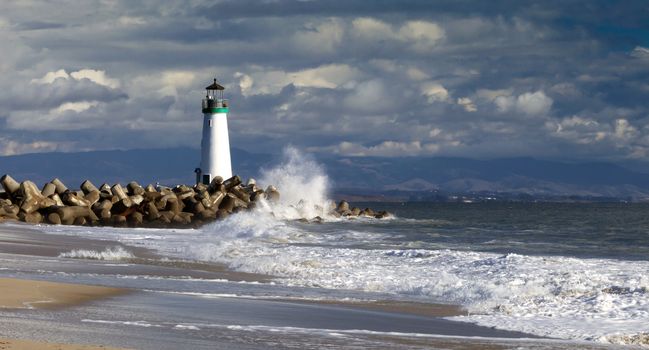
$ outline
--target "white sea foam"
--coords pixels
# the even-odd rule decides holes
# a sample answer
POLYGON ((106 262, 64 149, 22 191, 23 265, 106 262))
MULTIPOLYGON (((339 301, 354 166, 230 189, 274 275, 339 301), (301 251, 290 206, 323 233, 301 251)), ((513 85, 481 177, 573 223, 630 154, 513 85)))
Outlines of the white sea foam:
POLYGON ((119 321, 109 320, 89 319, 82 319, 81 322, 92 323, 105 324, 109 324, 129 326, 134 326, 148 328, 152 327, 161 328, 165 327, 163 325, 151 323, 147 321, 140 320, 136 321, 119 321))
POLYGON ((73 258, 80 259, 103 260, 116 261, 118 260, 134 258, 134 255, 130 252, 122 247, 117 246, 115 247, 109 247, 102 251, 89 250, 81 249, 77 249, 59 254, 59 258, 73 258))
POLYGON ((280 190, 280 199, 278 203, 269 204, 264 202, 262 208, 267 211, 272 211, 275 217, 282 219, 296 219, 305 218, 309 219, 318 216, 322 218, 328 217, 328 209, 332 203, 328 198, 329 180, 322 166, 309 156, 292 147, 286 147, 283 154, 284 159, 282 164, 275 168, 261 170, 262 176, 258 184, 263 186, 274 185, 280 190))

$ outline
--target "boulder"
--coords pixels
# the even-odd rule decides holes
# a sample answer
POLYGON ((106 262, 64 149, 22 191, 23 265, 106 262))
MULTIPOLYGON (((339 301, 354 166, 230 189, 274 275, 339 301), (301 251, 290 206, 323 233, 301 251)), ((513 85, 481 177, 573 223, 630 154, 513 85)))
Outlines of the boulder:
POLYGON ((33 212, 39 209, 55 205, 55 201, 42 195, 40 190, 36 186, 33 182, 29 181, 25 181, 20 184, 19 190, 22 194, 22 199, 20 203, 20 209, 28 214, 33 212))
POLYGON ((60 195, 67 191, 68 189, 62 181, 57 178, 54 179, 50 182, 55 185, 56 189, 56 193, 60 195))
POLYGON ((55 204, 53 205, 61 207, 65 205, 58 194, 55 193, 52 195, 48 197, 53 200, 55 204))
POLYGON ((91 206, 98 202, 101 197, 100 193, 98 190, 94 190, 89 192, 84 196, 84 199, 89 202, 91 206))
POLYGON ((131 196, 136 195, 142 195, 145 193, 145 189, 140 186, 137 182, 133 181, 127 184, 127 189, 129 193, 131 196))
POLYGON ((126 211, 133 206, 133 203, 130 198, 126 197, 126 198, 119 200, 115 203, 113 205, 111 209, 112 214, 123 215, 125 215, 126 211))
POLYGON ((242 201, 246 203, 250 203, 250 195, 239 186, 236 186, 230 189, 230 193, 232 193, 242 201))
POLYGON ((125 216, 121 215, 112 215, 111 220, 113 225, 117 227, 126 227, 127 225, 127 220, 125 216))
POLYGON ((94 185, 93 183, 88 180, 86 180, 80 185, 80 189, 84 192, 84 195, 86 195, 92 192, 99 191, 94 185))
POLYGON ((143 222, 143 214, 139 212, 133 212, 128 218, 128 220, 129 224, 135 227, 139 227, 142 226, 143 222))
POLYGON ((58 225, 62 224, 61 219, 58 213, 52 212, 54 213, 49 213, 47 216, 47 222, 54 225, 58 225))
POLYGON ((229 216, 229 212, 226 210, 219 209, 216 213, 215 216, 217 220, 222 220, 228 217, 229 216))
POLYGON ((81 226, 86 225, 87 221, 85 217, 78 217, 74 219, 73 224, 74 225, 81 226))
POLYGON ((61 195, 61 198, 64 204, 71 206, 84 206, 89 207, 92 205, 89 201, 82 197, 79 197, 77 193, 69 191, 67 191, 61 195))
POLYGON ((232 188, 241 184, 241 178, 238 176, 236 175, 226 180, 223 184, 225 188, 225 191, 229 192, 232 188))
POLYGON ((55 194, 56 192, 56 186, 50 182, 51 183, 46 183, 41 191, 41 194, 45 197, 50 197, 50 196, 55 194))
POLYGON ((31 213, 26 213, 20 212, 18 216, 21 221, 32 224, 39 224, 43 222, 43 218, 42 214, 37 211, 35 211, 31 213))
POLYGON ((213 178, 213 179, 210 183, 207 188, 208 192, 213 193, 219 191, 221 191, 223 187, 224 189, 223 183, 223 179, 221 176, 217 176, 213 178))
POLYGON ((157 220, 160 216, 160 214, 154 203, 150 202, 148 202, 146 206, 147 218, 148 221, 152 221, 157 220))
MULTIPOLYGON (((220 210, 224 210, 230 213, 233 211, 237 197, 233 195, 228 193, 223 199, 219 205, 218 208, 220 210)), ((217 217, 218 219, 218 214, 217 217)))
POLYGON ((12 196, 13 196, 15 192, 19 190, 20 186, 20 184, 9 175, 5 174, 0 178, 0 182, 4 188, 5 192, 12 196))
POLYGON ((70 225, 74 223, 76 218, 80 217, 84 217, 90 222, 96 222, 100 219, 86 206, 67 206, 65 207, 60 207, 56 208, 56 212, 59 216, 61 220, 62 224, 70 225))
POLYGON ((111 187, 111 191, 115 197, 116 195, 120 201, 129 197, 127 195, 119 183, 114 185, 111 187))
POLYGON ((336 209, 339 213, 342 213, 351 209, 348 202, 343 200, 341 201, 340 201, 336 209))
POLYGON ((112 196, 113 194, 111 188, 111 186, 106 183, 103 183, 100 187, 99 189, 100 191, 101 192, 112 196))
POLYGON ((134 205, 139 205, 144 202, 144 198, 142 195, 136 194, 138 195, 133 195, 129 197, 129 198, 133 204, 134 205))

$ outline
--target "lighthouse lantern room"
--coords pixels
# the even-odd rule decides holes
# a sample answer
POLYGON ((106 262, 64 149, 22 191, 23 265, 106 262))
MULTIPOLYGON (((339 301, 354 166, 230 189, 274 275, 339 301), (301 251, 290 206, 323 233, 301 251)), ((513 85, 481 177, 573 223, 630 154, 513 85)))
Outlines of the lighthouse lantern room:
POLYGON ((195 170, 197 183, 209 184, 215 176, 219 176, 225 179, 232 177, 232 173, 228 129, 227 119, 228 107, 228 101, 222 97, 225 88, 214 79, 214 83, 206 87, 207 92, 206 96, 202 101, 203 125, 201 147, 201 162, 200 167, 195 170))

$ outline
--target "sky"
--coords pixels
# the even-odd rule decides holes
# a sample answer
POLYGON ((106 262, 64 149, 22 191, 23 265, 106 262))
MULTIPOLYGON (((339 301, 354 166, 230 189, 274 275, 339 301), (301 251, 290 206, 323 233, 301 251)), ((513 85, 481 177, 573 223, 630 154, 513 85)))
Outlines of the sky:
POLYGON ((314 1, 117 1, 21 1, 0 1, 0 156, 37 152, 180 147, 199 148, 202 122, 200 102, 214 76, 226 87, 225 95, 230 101, 229 127, 232 146, 252 152, 278 153, 288 144, 312 153, 351 156, 457 156, 474 158, 531 157, 578 160, 649 161, 649 1, 400 1, 342 0, 314 1))

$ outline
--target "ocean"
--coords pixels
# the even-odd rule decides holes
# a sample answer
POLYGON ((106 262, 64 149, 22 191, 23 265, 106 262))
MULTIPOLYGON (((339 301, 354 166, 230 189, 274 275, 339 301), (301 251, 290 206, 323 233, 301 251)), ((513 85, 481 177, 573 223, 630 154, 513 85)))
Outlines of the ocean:
MULTIPOLYGON (((273 288, 261 288, 249 296, 256 298, 310 298, 316 300, 351 300, 364 297, 357 292, 377 293, 392 300, 461 305, 469 312, 464 316, 454 316, 449 319, 507 330, 518 331, 545 337, 610 343, 641 342, 649 330, 649 204, 467 203, 358 203, 394 213, 394 217, 386 220, 364 219, 334 219, 318 224, 276 218, 267 213, 242 213, 197 230, 130 229, 47 226, 43 228, 46 232, 115 240, 130 246, 149 248, 174 259, 221 263, 236 271, 275 276, 273 288)), ((127 251, 71 252, 69 256, 115 260, 129 255, 127 251)), ((209 289, 201 288, 182 292, 210 294, 209 289)))
MULTIPOLYGON (((326 215, 328 179, 318 164, 295 155, 280 167, 266 171, 261 183, 276 183, 283 195, 279 203, 266 203, 252 212, 242 212, 198 229, 144 229, 97 227, 39 226, 38 230, 48 234, 67 235, 120 242, 126 246, 101 250, 73 249, 60 255, 58 261, 92 260, 103 264, 131 266, 132 248, 147 248, 159 254, 157 265, 181 266, 191 263, 225 265, 230 271, 265 276, 265 280, 236 282, 197 276, 162 276, 141 272, 134 274, 89 272, 78 267, 63 267, 52 273, 37 263, 31 269, 23 262, 5 263, 6 269, 17 275, 26 270, 57 280, 120 286, 177 296, 189 296, 206 299, 287 300, 296 302, 341 303, 365 302, 374 300, 460 306, 464 312, 444 318, 457 324, 476 325, 498 330, 520 332, 531 336, 597 344, 649 344, 649 205, 628 203, 351 203, 356 206, 388 211, 394 215, 388 219, 338 218, 326 215), (322 216, 323 222, 302 220, 322 216)), ((181 312, 170 312, 158 324, 199 333, 223 326, 231 331, 282 334, 300 337, 304 334, 345 334, 349 332, 380 332, 383 328, 361 323, 343 327, 340 319, 332 324, 311 323, 303 314, 297 323, 288 322, 292 316, 280 313, 268 318, 250 318, 240 322, 199 322, 181 312)), ((82 319, 87 323, 141 327, 157 323, 140 315, 131 317, 104 314, 82 319)), ((386 335, 421 337, 420 321, 397 324, 386 335)))

